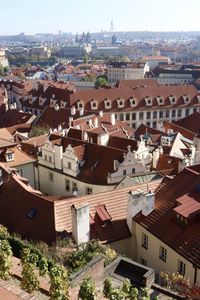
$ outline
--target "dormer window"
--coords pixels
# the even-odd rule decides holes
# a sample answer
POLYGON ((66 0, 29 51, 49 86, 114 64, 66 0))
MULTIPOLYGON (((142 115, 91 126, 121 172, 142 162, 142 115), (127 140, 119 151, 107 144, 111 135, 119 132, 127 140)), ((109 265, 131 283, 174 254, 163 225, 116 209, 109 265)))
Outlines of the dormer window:
POLYGON ((67 103, 67 102, 61 100, 60 106, 61 108, 65 108, 67 103))
POLYGON ((151 106, 152 104, 152 98, 147 96, 145 98, 146 106, 151 106))
POLYGON ((164 105, 164 98, 160 96, 158 96, 157 99, 158 105, 164 105))
POLYGON ((83 101, 79 100, 77 103, 77 109, 81 109, 84 108, 84 104, 83 101))
POLYGON ((55 100, 51 99, 50 102, 50 106, 53 107, 56 105, 57 100, 55 100))
POLYGON ((105 108, 106 109, 111 109, 111 100, 110 99, 106 99, 104 100, 105 108))
POLYGON ((14 160, 14 152, 11 150, 7 150, 5 154, 6 161, 9 162, 14 160))
POLYGON ((91 108, 92 110, 96 110, 98 108, 97 101, 96 100, 92 100, 90 104, 91 104, 91 108))
POLYGON ((132 107, 137 105, 136 99, 132 97, 130 98, 129 99, 131 108, 132 107))
POLYGON ((39 101, 39 105, 42 106, 43 106, 43 105, 46 100, 46 98, 41 98, 40 96, 39 101))
POLYGON ((176 104, 176 97, 174 96, 169 96, 169 98, 171 105, 176 104))
POLYGON ((124 99, 120 98, 118 99, 117 100, 118 108, 123 108, 124 106, 124 99))
POLYGON ((185 104, 189 103, 190 99, 190 96, 189 95, 185 95, 183 96, 184 104, 185 104))

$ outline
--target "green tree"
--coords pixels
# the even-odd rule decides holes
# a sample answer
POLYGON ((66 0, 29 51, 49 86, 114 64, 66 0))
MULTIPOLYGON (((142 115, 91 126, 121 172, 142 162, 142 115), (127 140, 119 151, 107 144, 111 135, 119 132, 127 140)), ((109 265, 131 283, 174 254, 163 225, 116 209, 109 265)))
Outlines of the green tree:
POLYGON ((105 77, 101 76, 97 77, 97 78, 95 82, 95 88, 100 88, 98 87, 106 86, 108 83, 107 79, 105 77))
POLYGON ((44 127, 46 126, 35 126, 34 128, 33 126, 29 134, 30 139, 32 137, 34 137, 42 135, 49 133, 49 128, 48 126, 44 127))

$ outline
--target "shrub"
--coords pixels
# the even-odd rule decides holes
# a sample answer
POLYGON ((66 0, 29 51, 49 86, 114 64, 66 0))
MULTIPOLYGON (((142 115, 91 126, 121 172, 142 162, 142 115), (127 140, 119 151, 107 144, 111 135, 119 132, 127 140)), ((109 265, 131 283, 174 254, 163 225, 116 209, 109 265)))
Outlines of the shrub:
POLYGON ((30 293, 31 293, 39 289, 39 283, 35 270, 37 263, 38 259, 38 255, 34 253, 31 253, 30 249, 26 248, 24 248, 22 252, 22 256, 21 260, 23 269, 22 272, 22 281, 21 285, 23 289, 30 293))
POLYGON ((80 286, 79 295, 78 293, 79 298, 81 298, 83 300, 95 300, 96 298, 95 285, 94 280, 90 277, 86 278, 82 281, 82 282, 80 286))
POLYGON ((56 265, 53 267, 52 267, 49 273, 50 277, 50 300, 67 300, 69 299, 68 292, 68 277, 66 269, 62 266, 56 265))
POLYGON ((104 282, 103 291, 104 296, 107 298, 109 298, 112 292, 112 282, 110 278, 106 278, 104 282))
POLYGON ((6 240, 0 240, 0 278, 6 280, 8 280, 10 277, 10 269, 12 265, 12 251, 9 242, 6 240))

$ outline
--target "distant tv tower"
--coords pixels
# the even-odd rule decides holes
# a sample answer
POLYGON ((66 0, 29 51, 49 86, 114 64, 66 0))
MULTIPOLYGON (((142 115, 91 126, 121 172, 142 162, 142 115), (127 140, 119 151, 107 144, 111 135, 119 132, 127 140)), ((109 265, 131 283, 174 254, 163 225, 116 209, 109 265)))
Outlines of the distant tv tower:
POLYGON ((112 32, 114 31, 114 27, 113 16, 110 24, 111 33, 112 32))

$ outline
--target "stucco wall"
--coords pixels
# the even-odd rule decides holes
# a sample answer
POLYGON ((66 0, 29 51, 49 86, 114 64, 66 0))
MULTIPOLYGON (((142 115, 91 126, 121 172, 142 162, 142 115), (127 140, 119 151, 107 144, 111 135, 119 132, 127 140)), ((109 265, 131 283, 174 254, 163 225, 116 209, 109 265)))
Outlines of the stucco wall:
MULTIPOLYGON (((192 264, 180 255, 175 251, 169 247, 153 235, 151 234, 140 225, 134 222, 133 223, 133 228, 135 231, 135 239, 133 235, 133 244, 137 250, 134 257, 132 258, 141 263, 141 258, 146 260, 148 266, 154 268, 157 272, 164 271, 168 271, 171 273, 178 272, 178 260, 179 260, 186 264, 185 273, 186 278, 189 278, 191 283, 194 283, 195 270, 192 264), (167 251, 167 257, 165 262, 159 258, 160 246, 163 246, 167 251), (145 233, 148 237, 148 249, 145 249, 142 245, 142 233, 145 233)), ((200 268, 197 271, 197 283, 200 284, 200 268)))

